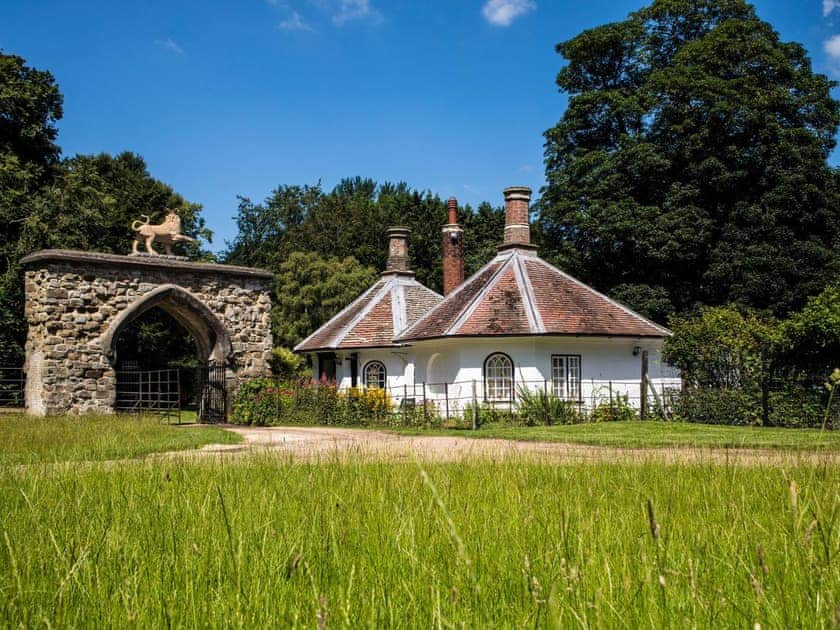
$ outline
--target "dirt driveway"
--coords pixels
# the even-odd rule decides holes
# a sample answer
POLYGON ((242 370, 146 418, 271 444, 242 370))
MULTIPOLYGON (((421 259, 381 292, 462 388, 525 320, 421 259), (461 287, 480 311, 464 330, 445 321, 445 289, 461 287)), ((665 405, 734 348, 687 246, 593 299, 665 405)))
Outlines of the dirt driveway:
POLYGON ((527 442, 496 439, 477 439, 453 436, 411 436, 372 430, 324 427, 254 427, 228 426, 224 428, 243 436, 243 443, 236 445, 209 445, 198 451, 203 454, 223 454, 271 452, 305 460, 354 456, 364 456, 372 459, 403 460, 461 461, 474 458, 501 459, 527 457, 560 462, 610 461, 615 462, 637 462, 654 461, 670 463, 735 463, 747 465, 778 465, 802 463, 823 463, 840 464, 840 453, 822 453, 751 449, 678 448, 636 449, 561 443, 527 442))

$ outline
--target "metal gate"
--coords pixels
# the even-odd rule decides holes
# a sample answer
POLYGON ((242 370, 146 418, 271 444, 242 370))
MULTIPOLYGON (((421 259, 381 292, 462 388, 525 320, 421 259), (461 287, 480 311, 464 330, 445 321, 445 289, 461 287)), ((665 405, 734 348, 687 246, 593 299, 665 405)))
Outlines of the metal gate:
POLYGON ((178 369, 165 369, 161 370, 117 370, 116 375, 116 391, 115 410, 120 413, 152 414, 161 416, 168 420, 175 419, 180 423, 181 394, 179 373, 178 369))
POLYGON ((222 366, 206 366, 200 369, 198 412, 198 421, 204 423, 223 423, 227 421, 227 397, 226 368, 222 366))

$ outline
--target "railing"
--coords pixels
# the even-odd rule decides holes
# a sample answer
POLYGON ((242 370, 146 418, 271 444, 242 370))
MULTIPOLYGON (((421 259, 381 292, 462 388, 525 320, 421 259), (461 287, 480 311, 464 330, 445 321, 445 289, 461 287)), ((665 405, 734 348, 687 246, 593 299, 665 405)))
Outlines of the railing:
MULTIPOLYGON (((588 415, 597 409, 614 411, 631 408, 645 415, 657 415, 666 417, 670 414, 674 395, 682 386, 679 378, 650 379, 645 385, 639 380, 607 380, 585 379, 571 383, 558 384, 548 380, 528 380, 518 379, 489 391, 483 379, 438 383, 389 383, 383 388, 397 413, 416 408, 447 418, 460 417, 467 421, 478 412, 513 415, 519 413, 529 394, 546 394, 545 398, 563 401, 580 416, 588 415)), ((370 388, 360 385, 356 389, 365 391, 370 388)), ((345 385, 341 389, 351 389, 345 385)))
POLYGON ((24 408, 24 403, 25 375, 22 368, 14 367, 0 367, 0 408, 24 408))
POLYGON ((175 421, 180 424, 181 416, 181 395, 179 369, 165 369, 144 371, 138 370, 116 371, 116 389, 115 410, 119 413, 153 414, 159 415, 168 421, 175 421))

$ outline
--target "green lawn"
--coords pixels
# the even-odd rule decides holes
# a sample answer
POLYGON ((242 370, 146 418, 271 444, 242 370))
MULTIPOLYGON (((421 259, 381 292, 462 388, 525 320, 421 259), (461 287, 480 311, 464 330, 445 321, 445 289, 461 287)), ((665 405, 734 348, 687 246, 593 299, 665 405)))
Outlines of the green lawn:
POLYGON ((351 462, 291 463, 279 456, 247 455, 231 460, 150 460, 105 467, 0 467, 0 625, 7 627, 503 627, 740 628, 835 627, 840 600, 840 468, 775 468, 704 465, 610 464, 554 465, 526 461, 432 464, 351 462))
POLYGON ((152 453, 190 449, 213 443, 237 443, 242 439, 238 436, 220 428, 171 426, 156 418, 141 418, 129 416, 53 417, 42 418, 18 415, 0 415, 0 464, 13 464, 46 462, 117 459, 137 457, 152 453))
POLYGON ((573 443, 606 446, 646 448, 681 447, 819 449, 840 450, 840 431, 821 431, 817 429, 799 429, 725 426, 682 423, 635 421, 552 426, 520 427, 505 425, 487 425, 476 431, 460 429, 445 430, 397 429, 400 433, 424 435, 454 435, 473 438, 498 438, 516 440, 573 443))

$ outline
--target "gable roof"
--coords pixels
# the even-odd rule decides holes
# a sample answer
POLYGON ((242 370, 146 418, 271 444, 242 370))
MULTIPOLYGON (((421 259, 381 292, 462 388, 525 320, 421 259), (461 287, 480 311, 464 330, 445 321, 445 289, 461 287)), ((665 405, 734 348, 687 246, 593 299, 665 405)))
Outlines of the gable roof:
POLYGON ((602 294, 539 258, 532 249, 512 248, 500 252, 494 259, 398 336, 397 341, 406 342, 427 339, 457 337, 539 335, 666 337, 669 331, 602 294))
POLYGON ((394 339, 398 334, 417 321, 432 308, 442 301, 443 297, 416 281, 412 275, 403 273, 385 273, 377 282, 345 308, 294 348, 295 352, 311 352, 323 350, 353 349, 396 346, 394 339))

